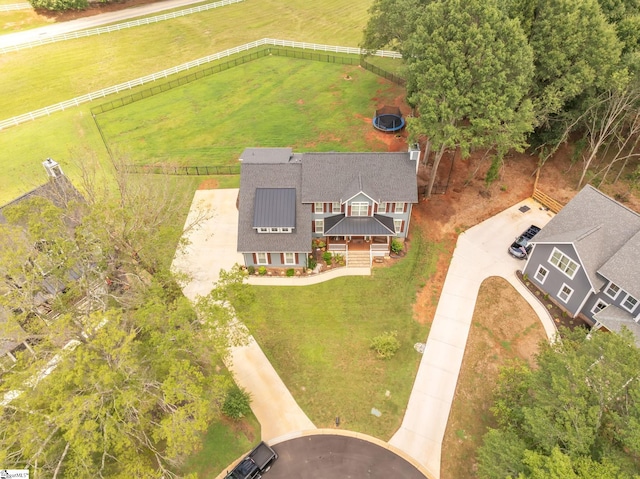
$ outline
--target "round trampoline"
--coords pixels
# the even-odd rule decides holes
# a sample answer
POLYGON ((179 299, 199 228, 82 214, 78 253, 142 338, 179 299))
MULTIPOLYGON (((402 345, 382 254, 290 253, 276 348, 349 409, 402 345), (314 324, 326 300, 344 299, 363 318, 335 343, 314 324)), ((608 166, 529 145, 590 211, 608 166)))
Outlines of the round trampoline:
POLYGON ((375 115, 372 121, 374 128, 384 132, 395 132, 401 130, 405 125, 405 121, 399 108, 394 106, 384 106, 380 109, 375 111, 375 115))

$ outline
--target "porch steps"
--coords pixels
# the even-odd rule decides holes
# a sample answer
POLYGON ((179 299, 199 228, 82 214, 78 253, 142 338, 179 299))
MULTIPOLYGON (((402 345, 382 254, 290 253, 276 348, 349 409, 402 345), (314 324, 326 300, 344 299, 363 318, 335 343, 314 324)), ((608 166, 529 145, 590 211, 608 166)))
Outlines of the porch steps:
POLYGON ((347 267, 369 268, 371 266, 370 261, 370 255, 369 251, 350 251, 348 255, 347 267))

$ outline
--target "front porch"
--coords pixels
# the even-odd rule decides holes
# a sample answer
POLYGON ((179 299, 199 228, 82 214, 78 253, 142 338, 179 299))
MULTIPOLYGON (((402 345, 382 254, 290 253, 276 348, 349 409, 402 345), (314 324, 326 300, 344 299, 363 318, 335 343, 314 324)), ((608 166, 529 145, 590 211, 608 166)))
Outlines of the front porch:
POLYGON ((334 255, 339 254, 345 256, 346 267, 370 267, 376 257, 384 257, 389 255, 391 242, 391 237, 387 236, 329 236, 325 237, 326 249, 334 255))

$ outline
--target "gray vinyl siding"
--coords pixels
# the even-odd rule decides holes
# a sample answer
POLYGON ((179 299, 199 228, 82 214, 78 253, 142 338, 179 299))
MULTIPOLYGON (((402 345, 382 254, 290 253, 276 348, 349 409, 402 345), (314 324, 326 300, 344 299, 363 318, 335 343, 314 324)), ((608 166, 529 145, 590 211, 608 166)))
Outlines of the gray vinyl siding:
MULTIPOLYGON (((269 252, 270 258, 269 264, 263 266, 277 268, 297 268, 306 267, 306 261, 307 253, 303 252, 297 252, 297 263, 292 265, 288 264, 284 264, 282 260, 282 256, 285 252, 269 252)), ((260 265, 254 261, 254 253, 243 253, 244 260, 245 266, 251 266, 258 267, 264 265, 260 265)))
POLYGON ((573 316, 577 314, 582 304, 591 291, 591 287, 586 274, 579 260, 574 248, 571 244, 559 244, 555 245, 545 244, 536 244, 531 254, 530 258, 524 271, 532 282, 545 292, 573 316), (573 279, 571 279, 554 265, 548 261, 555 247, 565 255, 580 265, 573 279), (574 290, 566 303, 557 296, 564 284, 574 290), (535 277, 540 265, 548 271, 546 278, 543 283, 538 282, 535 277))
MULTIPOLYGON (((610 305, 613 305, 631 314, 635 317, 640 313, 640 304, 637 304, 634 310, 630 312, 625 308, 622 305, 627 297, 628 292, 625 290, 624 285, 617 284, 621 289, 618 295, 613 299, 608 295, 605 292, 610 283, 605 277, 599 276, 604 281, 604 285, 599 293, 592 294, 585 304, 581 312, 589 319, 593 321, 593 314, 591 311, 599 299, 610 305)), ((631 295, 636 299, 640 301, 640 298, 631 295)))

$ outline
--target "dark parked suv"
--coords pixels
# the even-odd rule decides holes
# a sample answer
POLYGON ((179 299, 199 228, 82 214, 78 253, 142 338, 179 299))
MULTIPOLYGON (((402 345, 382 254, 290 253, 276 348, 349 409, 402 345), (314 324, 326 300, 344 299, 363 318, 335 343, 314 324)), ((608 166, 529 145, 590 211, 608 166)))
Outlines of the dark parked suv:
POLYGON ((529 228, 518 237, 516 239, 510 246, 508 250, 509 254, 519 259, 526 259, 531 251, 532 247, 530 243, 531 239, 540 231, 540 228, 532 224, 529 228))

